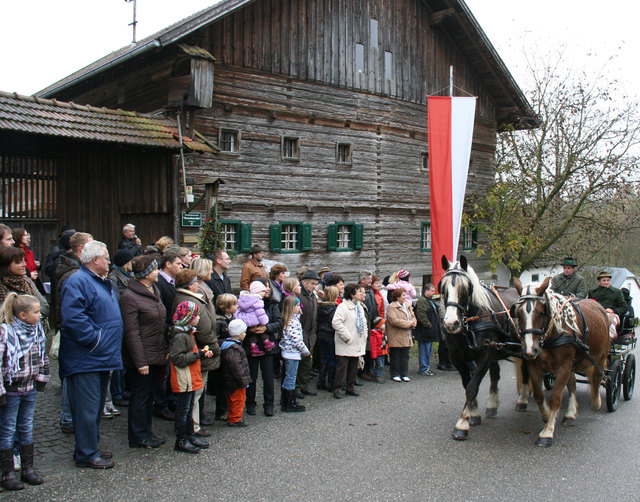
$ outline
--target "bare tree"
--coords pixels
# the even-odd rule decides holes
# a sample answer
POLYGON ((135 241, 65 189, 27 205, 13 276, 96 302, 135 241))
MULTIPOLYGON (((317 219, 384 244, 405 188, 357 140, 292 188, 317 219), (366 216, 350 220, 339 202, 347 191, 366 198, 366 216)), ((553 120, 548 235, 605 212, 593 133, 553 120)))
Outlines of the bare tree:
POLYGON ((472 219, 481 221, 479 228, 487 233, 489 243, 479 249, 481 253, 488 252, 492 266, 502 263, 516 275, 528 268, 567 253, 569 243, 576 240, 576 232, 592 231, 582 241, 582 248, 596 254, 602 244, 628 229, 629 222, 617 215, 638 181, 638 152, 640 133, 637 104, 619 93, 615 82, 604 82, 601 75, 590 79, 586 73, 576 74, 562 68, 563 57, 560 53, 552 64, 529 64, 530 86, 528 97, 539 118, 539 127, 527 130, 508 129, 499 135, 497 148, 495 182, 486 193, 474 197, 472 219))

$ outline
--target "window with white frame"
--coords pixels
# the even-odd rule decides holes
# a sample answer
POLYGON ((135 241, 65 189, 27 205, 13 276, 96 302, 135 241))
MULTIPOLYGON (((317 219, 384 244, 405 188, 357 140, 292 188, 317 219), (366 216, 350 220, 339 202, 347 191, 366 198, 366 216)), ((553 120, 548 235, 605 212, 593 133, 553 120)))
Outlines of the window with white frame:
POLYGON ((281 227, 281 250, 298 250, 298 235, 299 225, 293 224, 283 224, 281 227))
POLYGON ((348 248, 352 248, 352 233, 353 225, 344 224, 346 225, 338 225, 337 234, 337 248, 341 248, 344 249, 348 248))
POLYGON ((221 151, 231 153, 239 153, 239 131, 235 130, 225 129, 221 129, 219 139, 219 146, 221 151))
POLYGON ((284 137, 282 141, 282 155, 283 159, 295 159, 295 160, 299 159, 299 138, 293 137, 284 137))
POLYGON ((423 222, 421 230, 421 251, 431 251, 431 228, 430 223, 423 222))
POLYGON ((224 249, 232 250, 236 249, 238 227, 238 223, 221 223, 221 236, 224 249))
POLYGON ((464 250, 471 250, 477 248, 477 229, 472 226, 467 226, 462 229, 462 246, 464 250))

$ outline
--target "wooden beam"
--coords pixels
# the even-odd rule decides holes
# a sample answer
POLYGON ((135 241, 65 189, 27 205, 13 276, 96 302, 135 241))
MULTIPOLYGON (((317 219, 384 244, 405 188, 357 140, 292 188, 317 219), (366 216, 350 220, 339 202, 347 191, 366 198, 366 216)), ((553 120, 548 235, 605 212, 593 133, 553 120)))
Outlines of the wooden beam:
POLYGON ((439 11, 432 14, 432 18, 430 24, 431 26, 435 26, 440 24, 446 19, 450 17, 455 15, 456 12, 454 8, 450 8, 443 10, 439 11))

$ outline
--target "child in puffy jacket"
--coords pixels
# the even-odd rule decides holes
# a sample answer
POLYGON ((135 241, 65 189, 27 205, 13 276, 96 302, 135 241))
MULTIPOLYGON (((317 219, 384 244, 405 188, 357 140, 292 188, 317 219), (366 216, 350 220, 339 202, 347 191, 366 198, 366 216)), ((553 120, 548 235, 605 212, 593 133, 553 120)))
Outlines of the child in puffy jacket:
POLYGON ((417 294, 414 286, 410 282, 410 273, 404 269, 397 272, 397 280, 387 285, 388 295, 390 300, 391 291, 395 289, 404 289, 406 292, 406 300, 411 303, 417 294))
MULTIPOLYGON (((265 295, 266 285, 259 281, 253 281, 250 285, 250 291, 241 291, 238 301, 238 309, 235 315, 236 319, 242 320, 249 328, 268 324, 269 320, 264 308, 264 303, 263 299, 265 295)), ((252 357, 259 357, 272 350, 276 345, 270 340, 266 331, 259 335, 251 333, 247 335, 252 357), (260 339, 264 352, 258 344, 258 339, 260 339)))
POLYGON ((279 343, 282 357, 285 363, 285 374, 282 384, 282 389, 281 410, 287 412, 301 412, 305 411, 305 407, 297 403, 295 391, 295 386, 298 367, 301 359, 305 357, 309 357, 310 353, 303 339, 303 332, 300 320, 301 306, 300 301, 297 297, 292 295, 285 298, 283 302, 282 314, 283 322, 283 336, 279 343))

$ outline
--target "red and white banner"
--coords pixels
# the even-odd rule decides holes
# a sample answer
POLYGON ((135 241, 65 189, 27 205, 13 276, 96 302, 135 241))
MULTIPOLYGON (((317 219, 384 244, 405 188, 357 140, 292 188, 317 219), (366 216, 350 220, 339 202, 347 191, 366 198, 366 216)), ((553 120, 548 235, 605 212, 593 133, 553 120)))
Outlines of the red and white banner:
POLYGON ((472 142, 476 101, 475 97, 435 97, 428 97, 428 138, 431 227, 431 247, 433 283, 437 285, 443 274, 441 258, 444 254, 451 262, 456 259, 460 233, 463 206, 472 142))

